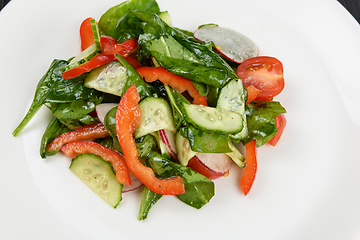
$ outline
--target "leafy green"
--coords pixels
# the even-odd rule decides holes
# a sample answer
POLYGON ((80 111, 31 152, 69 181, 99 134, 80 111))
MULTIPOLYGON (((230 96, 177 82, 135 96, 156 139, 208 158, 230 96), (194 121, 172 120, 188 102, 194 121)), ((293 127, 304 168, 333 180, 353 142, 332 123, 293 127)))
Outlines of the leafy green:
POLYGON ((64 81, 62 77, 60 69, 66 66, 68 62, 64 60, 59 60, 55 59, 51 64, 48 70, 45 74, 40 80, 37 86, 34 96, 33 100, 27 113, 21 122, 13 132, 13 135, 16 136, 20 134, 20 133, 41 107, 44 103, 64 103, 82 99, 90 99, 93 95, 97 95, 100 93, 94 89, 90 89, 83 86, 81 78, 75 78, 70 80, 64 81))
POLYGON ((145 220, 147 217, 150 210, 160 199, 163 195, 156 193, 150 190, 145 186, 144 187, 141 199, 138 217, 138 220, 145 220))
POLYGON ((196 152, 211 153, 227 153, 232 151, 229 147, 229 143, 230 141, 229 136, 220 134, 213 133, 202 131, 189 124, 188 126, 180 129, 180 132, 182 136, 189 140, 192 151, 196 152))
POLYGON ((150 166, 154 171, 155 174, 162 178, 168 178, 174 176, 180 176, 184 179, 185 187, 185 193, 177 196, 180 200, 192 207, 199 209, 203 206, 208 203, 215 193, 215 187, 213 182, 204 176, 192 169, 170 161, 162 157, 159 153, 155 152, 151 152, 146 160, 146 164, 150 166))
POLYGON ((277 130, 275 122, 276 120, 276 116, 286 112, 285 108, 277 101, 265 101, 261 103, 251 103, 246 105, 246 111, 248 126, 248 130, 249 132, 248 137, 241 141, 245 144, 251 140, 255 140, 257 148, 261 146, 270 140, 271 140, 272 136, 276 134, 277 130))
POLYGON ((140 21, 134 18, 132 14, 129 14, 129 10, 141 10, 146 11, 152 13, 159 13, 160 11, 158 4, 155 0, 127 0, 107 10, 100 18, 98 23, 100 34, 110 36, 116 39, 122 39, 131 36, 137 36, 139 33, 139 27, 140 21))
POLYGON ((66 132, 70 131, 70 129, 64 125, 55 117, 50 121, 43 135, 41 140, 40 151, 40 156, 43 158, 56 154, 59 151, 46 151, 46 146, 53 140, 60 135, 66 132))
POLYGON ((139 44, 153 55, 160 64, 162 66, 171 72, 197 82, 219 87, 224 86, 230 79, 237 78, 236 75, 228 64, 216 53, 212 50, 211 45, 206 44, 197 40, 187 32, 183 30, 171 27, 163 21, 155 13, 152 18, 146 22, 143 29, 144 33, 139 36, 139 44))

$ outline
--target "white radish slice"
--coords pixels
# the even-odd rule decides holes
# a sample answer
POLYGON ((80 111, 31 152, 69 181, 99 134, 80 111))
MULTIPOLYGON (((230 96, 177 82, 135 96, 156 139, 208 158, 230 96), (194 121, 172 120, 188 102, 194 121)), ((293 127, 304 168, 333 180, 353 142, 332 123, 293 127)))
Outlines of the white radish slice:
POLYGON ((208 26, 202 27, 194 32, 194 37, 198 40, 208 42, 212 41, 216 46, 219 53, 229 60, 240 64, 240 63, 249 58, 255 57, 259 54, 258 48, 251 39, 240 33, 236 31, 227 28, 219 27, 213 24, 208 26))
POLYGON ((142 186, 143 184, 134 174, 130 172, 130 176, 132 184, 132 186, 124 185, 123 186, 122 192, 124 193, 132 191, 142 186))
POLYGON ((226 174, 230 169, 232 164, 232 160, 231 159, 227 154, 223 153, 197 153, 196 156, 201 163, 209 169, 217 173, 221 173, 226 174))
POLYGON ((164 149, 169 156, 176 160, 177 160, 177 153, 175 144, 174 135, 170 130, 164 129, 160 129, 159 132, 161 139, 162 142, 164 143, 165 149, 164 149))
POLYGON ((115 103, 103 103, 95 106, 95 110, 97 117, 98 118, 100 122, 104 124, 104 119, 108 111, 117 106, 119 105, 115 103))

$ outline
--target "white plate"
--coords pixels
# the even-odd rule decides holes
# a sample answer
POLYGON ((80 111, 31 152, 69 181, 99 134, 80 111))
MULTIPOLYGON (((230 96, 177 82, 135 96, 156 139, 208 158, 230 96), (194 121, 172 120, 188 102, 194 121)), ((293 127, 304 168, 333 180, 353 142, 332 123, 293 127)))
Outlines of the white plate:
POLYGON ((191 30, 202 24, 212 22, 237 30, 251 38, 259 46, 261 55, 275 56, 283 62, 285 70, 286 88, 277 98, 286 107, 288 124, 281 140, 276 148, 265 146, 258 150, 258 174, 251 192, 245 198, 239 189, 238 182, 240 172, 234 167, 229 177, 216 180, 216 196, 202 210, 196 210, 183 204, 174 197, 164 197, 151 211, 147 220, 141 222, 137 220, 140 192, 124 194, 122 203, 117 210, 111 209, 82 184, 68 169, 69 160, 61 155, 42 160, 39 155, 39 141, 51 114, 44 107, 16 139, 10 134, 25 114, 30 104, 36 85, 54 58, 67 59, 79 52, 78 28, 82 20, 89 16, 98 19, 104 11, 121 1, 109 0, 104 2, 84 0, 49 1, 43 0, 12 0, 0 14, 0 67, 2 114, 0 185, 0 239, 157 239, 167 237, 174 239, 265 239, 269 240, 290 239, 359 239, 360 215, 360 173, 360 158, 358 154, 360 127, 360 107, 356 106, 360 89, 358 69, 360 65, 360 26, 337 1, 319 0, 290 1, 284 0, 260 1, 204 0, 158 1, 162 10, 168 10, 175 26, 191 30))

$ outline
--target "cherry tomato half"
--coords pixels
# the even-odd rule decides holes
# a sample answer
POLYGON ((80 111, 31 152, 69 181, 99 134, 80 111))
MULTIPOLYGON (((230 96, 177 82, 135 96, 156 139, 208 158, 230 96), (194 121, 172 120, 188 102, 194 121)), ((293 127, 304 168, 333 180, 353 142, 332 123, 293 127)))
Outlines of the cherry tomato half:
POLYGON ((273 97, 279 94, 283 89, 285 85, 283 75, 283 66, 281 62, 277 59, 273 57, 263 56, 256 57, 250 58, 241 63, 237 69, 237 76, 242 80, 245 87, 252 85, 257 89, 261 90, 261 93, 257 97, 257 99, 268 99, 273 97))

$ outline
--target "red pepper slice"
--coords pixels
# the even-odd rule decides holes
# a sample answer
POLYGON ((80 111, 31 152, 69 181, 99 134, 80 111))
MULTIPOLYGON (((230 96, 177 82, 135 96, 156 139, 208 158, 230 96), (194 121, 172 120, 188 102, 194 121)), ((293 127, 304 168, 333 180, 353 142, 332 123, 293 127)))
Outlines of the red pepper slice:
POLYGON ((123 151, 126 163, 132 173, 143 182, 144 185, 154 192, 164 195, 174 195, 183 194, 185 190, 183 179, 180 177, 174 177, 166 179, 160 179, 156 178, 152 169, 142 164, 139 160, 138 153, 133 136, 135 129, 139 126, 140 122, 141 112, 138 104, 140 97, 134 83, 126 92, 120 101, 116 115, 116 129, 119 142, 123 151))
POLYGON ((268 143, 275 147, 277 144, 281 136, 286 125, 287 121, 284 114, 277 115, 275 123, 278 130, 278 132, 276 134, 268 143))
POLYGON ((132 185, 129 170, 124 160, 121 155, 114 151, 98 143, 90 141, 84 141, 80 142, 76 141, 77 142, 72 142, 65 145, 60 149, 65 155, 69 157, 73 157, 80 154, 89 153, 99 156, 106 161, 110 162, 113 168, 116 173, 116 178, 119 183, 131 186, 132 185))
POLYGON ((83 51, 90 46, 95 42, 94 40, 92 27, 91 24, 90 20, 94 18, 90 17, 89 17, 82 22, 80 26, 80 32, 81 46, 81 50, 83 51))
POLYGON ((178 75, 172 73, 162 67, 142 67, 137 69, 136 69, 140 76, 147 82, 151 82, 159 80, 164 84, 169 85, 176 90, 181 93, 187 91, 193 99, 193 103, 195 104, 207 106, 207 101, 205 96, 201 96, 196 88, 189 80, 178 75))
POLYGON ((246 153, 245 157, 245 161, 246 165, 242 176, 240 180, 240 185, 242 190, 245 195, 247 195, 251 188, 255 178, 257 170, 257 166, 256 149, 255 140, 253 140, 246 144, 245 145, 246 153))
MULTIPOLYGON (((88 61, 78 66, 68 70, 62 73, 64 80, 70 79, 79 76, 84 73, 90 71, 95 68, 110 62, 113 61, 118 61, 115 57, 113 52, 116 50, 120 52, 117 52, 126 59, 126 55, 137 47, 137 40, 131 39, 130 39, 121 44, 114 44, 109 42, 101 44, 103 45, 101 46, 105 48, 105 52, 100 53, 95 56, 88 61)), ((107 39, 105 42, 110 40, 107 39)), ((111 37, 106 37, 109 38, 111 37)))
POLYGON ((136 38, 133 38, 126 41, 120 44, 117 43, 117 40, 111 37, 107 36, 101 36, 100 40, 101 48, 101 52, 105 54, 116 54, 118 53, 123 56, 131 51, 132 51, 138 47, 138 43, 136 38))
POLYGON ((102 123, 94 123, 96 124, 87 125, 83 127, 78 128, 72 131, 64 133, 61 135, 57 137, 50 143, 46 146, 46 151, 55 151, 60 150, 62 146, 68 143, 76 141, 84 140, 88 140, 98 138, 102 138, 110 136, 109 132, 107 131, 102 123))

